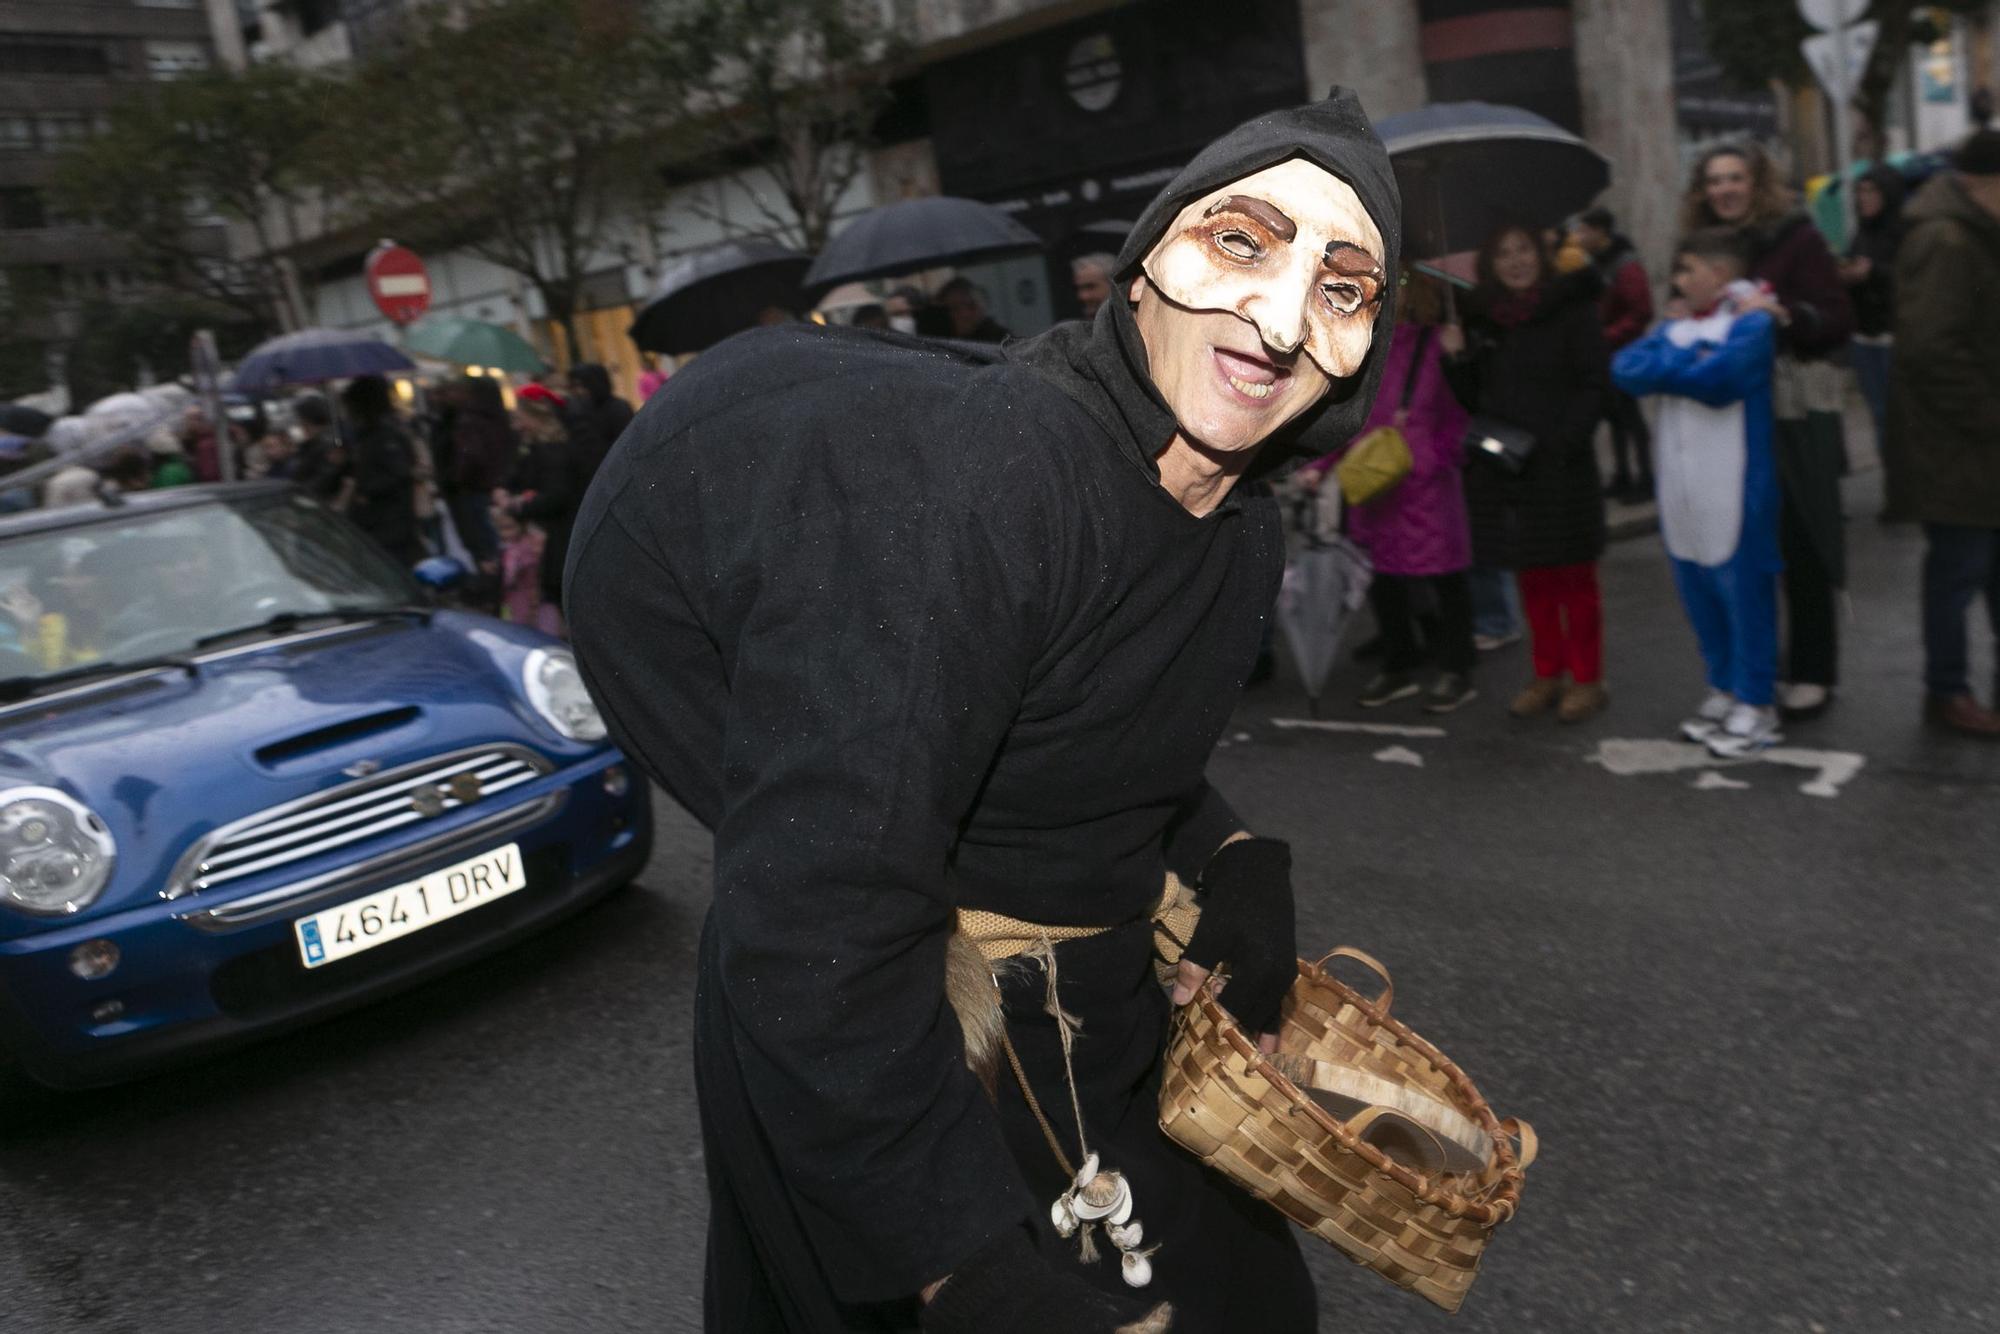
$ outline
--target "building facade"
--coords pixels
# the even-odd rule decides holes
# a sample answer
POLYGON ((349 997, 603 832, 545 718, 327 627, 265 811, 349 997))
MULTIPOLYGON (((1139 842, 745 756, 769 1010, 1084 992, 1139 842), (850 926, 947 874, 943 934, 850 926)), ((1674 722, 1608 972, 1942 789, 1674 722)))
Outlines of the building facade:
MULTIPOLYGON (((842 206, 848 214, 916 193, 946 192, 985 200, 1016 214, 1048 243, 1046 258, 977 268, 1000 321, 1023 333, 1074 312, 1067 260, 1092 251, 1114 251, 1146 200, 1198 146, 1248 115, 1350 85, 1377 117, 1433 102, 1475 99, 1526 106, 1589 138, 1614 164, 1607 202, 1657 275, 1664 275, 1688 155, 1703 141, 1730 134, 1791 141, 1799 175, 1826 169, 1813 158, 1811 116, 1789 98, 1730 90, 1703 55, 1697 0, 1237 0, 1223 11, 1194 0, 929 0, 919 5, 910 75, 899 88, 892 132, 842 206)), ((611 364, 628 386, 638 361, 622 333, 664 261, 685 250, 767 225, 748 199, 761 184, 751 172, 691 185, 663 210, 620 218, 601 239, 581 331, 582 355, 611 364)), ((257 6, 250 56, 313 63, 359 57, 392 41, 406 6, 438 0, 243 0, 257 6)), ((536 295, 519 276, 465 253, 431 256, 436 308, 512 325, 552 346, 536 295)), ((373 237, 310 247, 320 323, 386 327, 367 300, 358 262, 373 237)), ((1912 76, 1957 77, 1960 96, 1990 79, 1991 46, 1971 24, 1957 66, 1936 57, 1912 76)), ((1931 102, 1931 122, 1954 119, 1931 102)))
MULTIPOLYGON (((98 227, 61 215, 48 189, 59 152, 101 130, 111 107, 136 86, 206 68, 216 59, 209 11, 204 0, 0 0, 0 279, 11 320, 10 339, 42 345, 59 360, 86 308, 142 299, 149 289, 125 245, 98 227)), ((218 254, 226 240, 220 227, 197 229, 218 254)), ((41 384, 0 386, 22 393, 42 388, 41 384)))

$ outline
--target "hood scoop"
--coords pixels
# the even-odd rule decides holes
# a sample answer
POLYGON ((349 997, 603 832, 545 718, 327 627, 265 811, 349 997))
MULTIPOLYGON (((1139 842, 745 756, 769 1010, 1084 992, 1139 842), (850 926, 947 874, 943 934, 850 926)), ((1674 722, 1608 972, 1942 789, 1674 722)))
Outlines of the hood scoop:
POLYGON ((267 768, 278 769, 295 760, 311 756, 370 737, 406 726, 419 718, 423 710, 413 706, 404 706, 347 719, 266 744, 255 751, 252 758, 267 768))

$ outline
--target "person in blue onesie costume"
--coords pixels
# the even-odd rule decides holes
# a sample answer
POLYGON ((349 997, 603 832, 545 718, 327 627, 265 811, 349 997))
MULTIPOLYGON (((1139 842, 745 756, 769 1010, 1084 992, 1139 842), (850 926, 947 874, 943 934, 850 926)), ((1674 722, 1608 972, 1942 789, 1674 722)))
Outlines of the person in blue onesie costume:
POLYGON ((1661 395, 1655 440, 1660 520, 1679 591, 1705 661, 1710 693, 1681 730, 1722 758, 1745 755, 1782 741, 1775 704, 1779 498, 1772 442, 1775 329, 1768 293, 1744 279, 1751 261, 1740 234, 1728 228, 1695 231, 1677 251, 1673 279, 1678 298, 1664 321, 1613 359, 1613 379, 1629 395, 1661 395))

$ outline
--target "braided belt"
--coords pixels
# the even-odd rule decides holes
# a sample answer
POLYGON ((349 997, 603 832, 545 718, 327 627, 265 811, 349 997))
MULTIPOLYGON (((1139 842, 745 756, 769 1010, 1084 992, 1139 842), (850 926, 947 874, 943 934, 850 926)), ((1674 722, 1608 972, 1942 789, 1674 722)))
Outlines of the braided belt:
MULTIPOLYGON (((1085 927, 1036 924, 987 910, 959 909, 956 914, 956 930, 990 962, 1016 957, 1040 945, 1089 938, 1118 928, 1114 926, 1085 927)), ((1197 923, 1200 911, 1193 889, 1168 871, 1162 896, 1148 918, 1153 923, 1155 952, 1169 967, 1176 964, 1197 923)))

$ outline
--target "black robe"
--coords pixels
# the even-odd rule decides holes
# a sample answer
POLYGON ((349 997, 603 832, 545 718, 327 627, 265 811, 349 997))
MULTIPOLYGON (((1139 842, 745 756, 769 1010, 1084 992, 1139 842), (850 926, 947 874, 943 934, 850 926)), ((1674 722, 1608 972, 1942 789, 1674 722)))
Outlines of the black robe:
MULTIPOLYGON (((1112 985, 1124 1016, 1087 1003, 1081 1063, 1127 1117, 1157 1063, 1167 1006, 1144 974, 1149 935, 1142 924, 1171 866, 1190 879, 1239 821, 1202 775, 1258 650, 1283 568, 1283 545, 1272 501, 1237 497, 1197 519, 1160 487, 1152 456, 1173 433, 1124 303, 1108 303, 1093 328, 1072 324, 988 359, 891 335, 793 325, 738 336, 684 370, 647 406, 605 465, 580 518, 567 587, 580 661, 620 745, 716 833, 715 885, 697 1001, 698 1069, 720 1224, 740 1210, 762 1274, 710 1273, 711 1301, 759 1306, 772 1290, 784 1325, 746 1323, 742 1305, 716 1327, 824 1329, 828 1304, 896 1301, 948 1272, 1003 1229, 1046 1212, 1052 1192, 1029 1192, 996 1108, 964 1066, 960 1030, 943 997, 944 948, 955 906, 984 907, 1043 924, 1135 924, 1095 948, 1118 965, 1073 967, 1074 986, 1112 985)), ((1139 1210, 1152 1231, 1178 1206, 1156 1193, 1139 1210)), ((1060 1077, 1038 1089, 1048 1103, 1065 1102, 1060 1077)))
MULTIPOLYGON (((1094 320, 997 349, 802 324, 747 332, 710 350, 650 399, 600 471, 575 525, 563 599, 586 680, 619 746, 715 833, 714 894, 701 948, 695 1060, 712 1197, 706 1323, 729 1334, 914 1328, 914 1293, 1024 1222, 1053 1263, 1075 1267, 1075 1245, 1053 1236, 1047 1208, 1065 1184, 1018 1091, 1003 1077, 996 1103, 964 1067, 962 1033, 943 995, 946 943, 958 907, 986 908, 1037 923, 1121 928, 1059 949, 1065 1006, 1084 1021, 1076 1069, 1091 1146, 1131 1178, 1156 1276, 1145 1296, 1176 1302, 1176 1332, 1311 1329, 1314 1295, 1288 1224, 1172 1147, 1157 1130, 1156 1091, 1168 1006, 1151 974, 1148 917, 1170 868, 1190 881, 1240 821, 1202 776, 1271 618, 1285 558, 1274 502, 1236 492, 1207 516, 1192 516, 1161 487, 1154 458, 1176 432, 1125 300, 1111 300, 1094 320)), ((1123 273, 1187 200, 1301 153, 1351 183, 1381 228, 1393 273, 1399 222, 1392 171, 1357 101, 1342 93, 1314 106, 1262 116, 1200 153, 1141 217, 1123 273)), ((1348 437, 1368 413, 1394 313, 1384 299, 1366 365, 1257 457, 1258 470, 1348 437)), ((1056 1041, 1033 970, 1006 984, 1009 1031, 1069 1153, 1076 1152, 1056 1041)), ((1113 1258, 1081 1274, 1123 1292, 1113 1258)))

